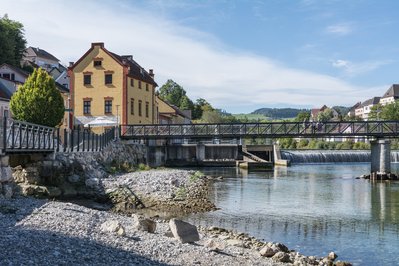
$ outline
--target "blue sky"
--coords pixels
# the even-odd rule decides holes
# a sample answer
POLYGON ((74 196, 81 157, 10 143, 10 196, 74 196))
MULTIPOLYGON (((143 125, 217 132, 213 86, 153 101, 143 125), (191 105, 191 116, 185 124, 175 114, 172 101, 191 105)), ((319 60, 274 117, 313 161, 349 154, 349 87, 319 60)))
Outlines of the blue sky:
POLYGON ((184 87, 191 98, 205 97, 215 106, 234 113, 249 112, 262 107, 317 107, 324 104, 349 106, 374 96, 381 96, 390 85, 399 82, 399 39, 399 20, 396 13, 399 8, 399 1, 339 0, 296 0, 240 1, 215 0, 201 1, 162 1, 158 0, 134 1, 52 1, 48 0, 36 1, 22 0, 18 1, 2 0, 0 14, 8 13, 11 18, 24 23, 29 46, 38 46, 52 53, 63 62, 76 61, 90 46, 91 42, 103 41, 107 49, 119 54, 131 54, 146 69, 153 68, 156 74, 156 80, 160 86, 170 77, 184 87))

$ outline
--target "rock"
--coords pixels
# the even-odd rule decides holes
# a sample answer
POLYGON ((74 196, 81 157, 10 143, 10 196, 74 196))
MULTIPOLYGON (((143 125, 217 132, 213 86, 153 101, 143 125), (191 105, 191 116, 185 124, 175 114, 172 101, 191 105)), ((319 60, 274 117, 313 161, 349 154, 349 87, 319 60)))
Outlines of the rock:
POLYGON ((144 231, 151 233, 154 233, 156 229, 156 222, 150 219, 144 218, 138 217, 140 216, 135 215, 134 220, 135 220, 134 225, 135 230, 144 231))
POLYGON ((22 195, 29 196, 43 197, 48 195, 48 191, 46 187, 45 186, 41 186, 30 184, 21 184, 18 186, 22 189, 21 190, 22 195))
POLYGON ((49 187, 51 186, 47 187, 48 195, 48 196, 52 198, 59 197, 62 193, 60 189, 56 187, 49 187))
POLYGON ((263 247, 260 251, 260 255, 266 257, 271 257, 275 255, 278 251, 270 247, 267 246, 263 247))
POLYGON ((85 182, 86 186, 89 188, 95 189, 99 187, 100 183, 100 180, 97 178, 89 178, 91 179, 87 179, 85 182))
POLYGON ((68 176, 68 178, 67 178, 70 183, 79 183, 81 181, 81 177, 79 175, 75 174, 73 175, 68 176))
POLYGON ((287 248, 284 244, 280 243, 276 243, 275 245, 277 248, 279 250, 286 253, 289 252, 288 246, 287 248))
POLYGON ((4 197, 8 199, 12 198, 13 194, 13 188, 12 184, 5 184, 4 183, 3 188, 4 197))
POLYGON ((169 230, 165 232, 164 235, 164 236, 172 238, 173 237, 174 237, 173 233, 169 230))
POLYGON ((338 257, 334 252, 330 252, 327 257, 328 259, 333 261, 338 257))
POLYGON ((76 196, 77 194, 77 192, 75 188, 71 185, 67 183, 65 183, 60 187, 62 192, 63 197, 70 198, 72 198, 76 196))
POLYGON ((229 239, 226 241, 227 245, 239 247, 244 247, 243 241, 235 239, 229 239))
POLYGON ((12 175, 15 182, 18 183, 24 183, 26 179, 26 171, 21 167, 23 166, 18 166, 14 168, 14 171, 12 175))
POLYGON ((40 178, 38 169, 36 167, 30 166, 31 167, 26 167, 25 172, 26 173, 25 178, 25 182, 29 183, 30 184, 34 184, 36 185, 41 183, 41 178, 40 178))
POLYGON ((174 218, 169 221, 169 225, 172 233, 174 237, 180 241, 182 243, 191 243, 199 240, 199 235, 196 226, 193 225, 183 221, 174 218))
POLYGON ((116 233, 120 236, 125 236, 126 235, 125 230, 123 226, 120 226, 116 233))
POLYGON ((275 262, 284 262, 286 263, 291 262, 290 259, 289 255, 287 253, 283 252, 279 251, 281 252, 277 252, 272 258, 275 262))
POLYGON ((205 242, 204 246, 208 248, 212 251, 219 251, 224 249, 226 247, 221 243, 219 243, 212 239, 210 239, 205 242))
POLYGON ((8 182, 12 180, 13 178, 11 167, 7 166, 5 167, 1 167, 1 171, 0 182, 8 182))
POLYGON ((125 234, 125 230, 123 226, 117 221, 113 220, 109 220, 111 221, 107 221, 103 223, 102 223, 100 227, 102 232, 116 233, 117 234, 121 236, 124 236, 125 234))

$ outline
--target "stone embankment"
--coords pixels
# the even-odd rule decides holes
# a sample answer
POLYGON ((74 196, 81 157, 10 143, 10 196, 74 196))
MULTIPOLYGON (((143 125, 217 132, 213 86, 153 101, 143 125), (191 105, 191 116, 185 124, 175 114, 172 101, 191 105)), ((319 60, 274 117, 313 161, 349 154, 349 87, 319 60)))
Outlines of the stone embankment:
POLYGON ((136 215, 130 216, 92 209, 70 203, 27 198, 17 198, 15 199, 0 199, 0 225, 1 235, 0 247, 2 251, 0 258, 0 265, 199 265, 332 265, 351 265, 343 262, 334 262, 336 255, 332 253, 323 258, 305 257, 278 243, 265 243, 243 234, 234 233, 220 228, 199 228, 174 219, 168 221, 144 218, 136 215))

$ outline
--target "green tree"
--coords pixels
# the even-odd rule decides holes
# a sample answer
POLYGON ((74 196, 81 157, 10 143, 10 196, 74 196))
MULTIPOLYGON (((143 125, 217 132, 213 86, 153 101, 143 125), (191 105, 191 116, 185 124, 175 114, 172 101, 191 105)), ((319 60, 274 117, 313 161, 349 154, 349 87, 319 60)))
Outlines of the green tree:
POLYGON ((186 96, 186 92, 183 88, 183 87, 178 84, 174 81, 170 79, 162 86, 159 90, 159 97, 167 102, 180 108, 181 103, 183 99, 183 96, 186 96))
POLYGON ((201 98, 199 98, 198 100, 197 98, 195 105, 194 103, 193 115, 193 119, 200 119, 202 116, 204 111, 210 111, 214 110, 210 103, 208 103, 205 99, 201 98))
POLYGON ((179 107, 181 110, 192 110, 194 109, 194 105, 192 101, 185 95, 181 98, 180 102, 179 107))
POLYGON ((19 67, 24 51, 26 47, 26 40, 24 36, 24 31, 23 24, 16 21, 10 20, 6 13, 0 20, 0 64, 7 63, 19 67))
POLYGON ((54 79, 43 69, 39 68, 32 73, 25 82, 13 95, 10 102, 11 111, 15 119, 52 127, 59 125, 63 117, 65 108, 61 94, 56 87, 54 79))
POLYGON ((296 122, 300 122, 309 121, 310 117, 310 112, 304 111, 300 111, 302 112, 299 112, 295 119, 296 122))
POLYGON ((318 121, 322 122, 326 122, 333 118, 333 113, 332 109, 328 108, 327 107, 324 111, 319 113, 317 117, 318 121))

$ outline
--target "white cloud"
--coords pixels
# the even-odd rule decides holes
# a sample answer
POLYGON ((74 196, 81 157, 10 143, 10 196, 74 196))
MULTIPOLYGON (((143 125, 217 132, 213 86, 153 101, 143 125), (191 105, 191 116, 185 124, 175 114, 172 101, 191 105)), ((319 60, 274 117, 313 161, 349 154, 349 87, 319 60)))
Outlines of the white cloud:
POLYGON ((326 28, 326 31, 327 33, 341 36, 347 35, 353 32, 354 31, 354 27, 352 23, 341 23, 339 24, 331 25, 326 28))
POLYGON ((332 66, 339 69, 343 70, 345 75, 352 77, 355 76, 367 73, 375 70, 381 67, 382 66, 389 64, 393 62, 392 60, 387 60, 369 61, 354 63, 347 60, 343 60, 339 59, 340 60, 336 60, 332 61, 332 66))
POLYGON ((145 68, 154 68, 157 84, 162 85, 169 77, 184 87, 192 98, 204 97, 217 107, 233 112, 252 111, 257 107, 284 105, 299 106, 318 106, 322 104, 335 105, 350 105, 357 101, 365 89, 353 85, 334 77, 287 67, 268 58, 236 51, 223 45, 213 36, 180 25, 155 14, 146 13, 138 7, 129 6, 124 2, 113 2, 85 1, 72 0, 65 2, 45 0, 39 1, 17 1, 3 0, 1 5, 8 8, 4 12, 8 13, 10 18, 20 21, 24 24, 29 45, 38 46, 52 53, 64 62, 77 61, 90 46, 90 42, 104 42, 107 49, 118 54, 133 54, 134 58, 145 68))

